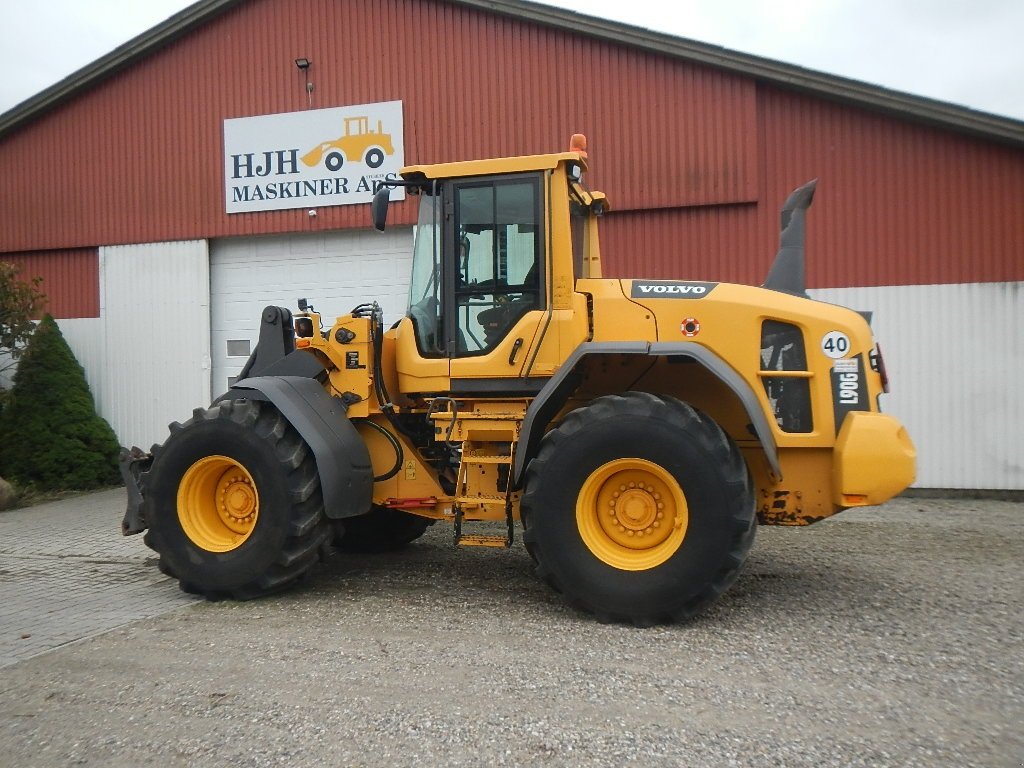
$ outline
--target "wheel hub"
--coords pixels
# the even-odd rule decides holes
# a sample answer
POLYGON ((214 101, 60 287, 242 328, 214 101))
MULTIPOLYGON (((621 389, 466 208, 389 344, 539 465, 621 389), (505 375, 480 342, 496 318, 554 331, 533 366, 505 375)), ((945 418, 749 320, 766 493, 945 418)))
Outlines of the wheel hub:
POLYGON ((593 554, 608 564, 624 570, 643 570, 657 566, 672 556, 685 538, 687 515, 686 500, 675 478, 663 467, 642 459, 620 459, 607 463, 593 472, 582 487, 577 504, 577 521, 581 536, 593 554))
POLYGON ((637 488, 626 488, 622 486, 612 494, 613 498, 610 503, 612 513, 618 524, 626 529, 649 534, 653 532, 655 523, 660 526, 659 520, 664 514, 658 512, 659 508, 664 506, 659 500, 661 495, 656 493, 653 486, 648 485, 637 488))
POLYGON ((237 533, 245 534, 249 529, 249 525, 255 518, 257 507, 257 496, 251 481, 247 475, 236 474, 229 471, 218 481, 218 513, 224 524, 237 533))
POLYGON ((217 455, 205 457, 195 462, 184 474, 179 484, 177 499, 178 518, 184 533, 197 547, 212 552, 226 552, 238 548, 249 538, 256 526, 259 512, 259 495, 251 475, 240 463, 229 457, 217 455))

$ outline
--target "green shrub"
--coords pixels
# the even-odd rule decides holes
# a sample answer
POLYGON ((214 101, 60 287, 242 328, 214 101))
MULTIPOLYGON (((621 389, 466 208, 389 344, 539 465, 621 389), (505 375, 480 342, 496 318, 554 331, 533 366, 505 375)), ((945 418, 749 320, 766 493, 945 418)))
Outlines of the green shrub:
POLYGON ((87 489, 116 484, 119 480, 117 464, 119 446, 112 429, 97 413, 82 369, 51 316, 46 315, 30 339, 18 367, 8 401, 0 417, 0 475, 21 486, 42 490, 87 489))

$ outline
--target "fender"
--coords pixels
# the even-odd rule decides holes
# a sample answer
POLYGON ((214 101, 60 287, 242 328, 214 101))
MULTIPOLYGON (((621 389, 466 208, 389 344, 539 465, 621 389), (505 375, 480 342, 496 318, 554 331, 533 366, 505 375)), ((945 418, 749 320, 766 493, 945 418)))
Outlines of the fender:
POLYGON ((229 391, 217 400, 240 399, 270 401, 299 433, 314 453, 321 484, 326 516, 333 519, 355 516, 369 511, 372 501, 373 473, 368 451, 364 442, 346 415, 346 410, 341 401, 328 395, 316 379, 298 376, 262 376, 237 381, 229 391))
POLYGON ((609 354, 647 355, 656 357, 683 356, 693 359, 713 374, 738 397, 747 414, 773 473, 781 480, 782 475, 779 463, 777 445, 768 420, 755 393, 744 379, 719 356, 702 345, 692 342, 587 342, 580 345, 541 390, 526 411, 520 435, 520 449, 516 453, 513 475, 515 489, 522 487, 528 460, 534 456, 544 435, 545 428, 559 411, 578 384, 580 363, 586 356, 609 354))

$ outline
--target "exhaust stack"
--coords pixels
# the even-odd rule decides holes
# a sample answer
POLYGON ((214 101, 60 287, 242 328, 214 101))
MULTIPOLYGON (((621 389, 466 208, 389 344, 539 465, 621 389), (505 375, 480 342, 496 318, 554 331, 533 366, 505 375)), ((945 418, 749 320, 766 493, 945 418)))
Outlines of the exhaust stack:
POLYGON ((780 248, 762 287, 769 289, 807 298, 805 272, 805 214, 812 202, 818 179, 814 179, 792 192, 784 203, 781 212, 780 248))

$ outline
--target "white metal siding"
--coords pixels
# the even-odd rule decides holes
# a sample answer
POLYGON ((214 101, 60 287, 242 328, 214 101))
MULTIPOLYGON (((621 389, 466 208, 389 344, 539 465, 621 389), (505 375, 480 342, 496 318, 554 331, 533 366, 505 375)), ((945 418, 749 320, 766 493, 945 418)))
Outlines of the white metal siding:
POLYGON ((87 382, 100 415, 106 417, 100 405, 100 398, 104 388, 104 376, 105 370, 104 357, 106 349, 103 318, 76 318, 57 321, 63 336, 77 359, 84 369, 87 382))
POLYGON ((261 312, 266 305, 284 306, 296 312, 297 299, 305 298, 320 312, 326 325, 358 304, 375 300, 384 308, 386 326, 403 316, 406 307, 412 248, 411 228, 394 227, 383 233, 374 230, 340 231, 218 240, 210 244, 212 388, 216 396, 227 388, 229 378, 237 375, 246 360, 245 354, 228 356, 228 341, 248 341, 251 350, 258 341, 261 312))
MULTIPOLYGON (((58 319, 58 327, 77 360, 84 367, 86 379, 94 398, 102 383, 101 378, 102 358, 104 345, 102 322, 100 318, 58 319)), ((0 352, 0 388, 11 389, 17 368, 17 361, 12 361, 8 354, 0 352)))
POLYGON ((188 419, 194 408, 210 403, 209 261, 207 241, 176 242, 107 247, 100 249, 100 294, 104 349, 95 395, 101 414, 109 421, 123 445, 146 447, 166 439, 168 423, 188 419))
POLYGON ((809 291, 815 298, 874 313, 872 327, 883 352, 893 391, 882 398, 883 408, 904 422, 919 451, 917 487, 984 489, 1024 489, 1024 409, 1019 398, 1024 374, 1024 282, 826 289, 809 291))

